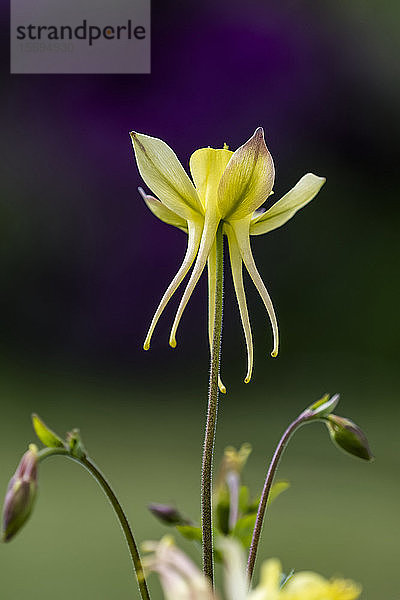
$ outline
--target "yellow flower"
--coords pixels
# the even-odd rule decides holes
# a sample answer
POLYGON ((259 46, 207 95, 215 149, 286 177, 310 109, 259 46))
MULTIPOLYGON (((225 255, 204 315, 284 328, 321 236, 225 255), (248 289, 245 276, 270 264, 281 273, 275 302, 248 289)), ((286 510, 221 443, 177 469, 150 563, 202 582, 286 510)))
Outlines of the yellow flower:
POLYGON ((214 595, 209 581, 185 553, 175 546, 173 539, 169 536, 164 536, 159 542, 147 541, 142 544, 143 551, 149 554, 143 560, 144 570, 148 573, 153 572, 158 573, 165 600, 217 600, 214 595))
POLYGON ((228 600, 357 600, 362 592, 361 586, 350 580, 340 579, 334 579, 328 580, 315 572, 297 572, 282 585, 285 580, 280 561, 276 559, 270 559, 263 562, 261 566, 259 583, 254 589, 247 591, 248 584, 245 569, 243 552, 241 547, 230 538, 220 539, 218 546, 224 557, 225 592, 228 600))
POLYGON ((361 587, 353 581, 339 578, 328 580, 316 573, 303 571, 296 573, 287 583, 284 587, 281 594, 282 600, 356 600, 361 594, 361 587))
MULTIPOLYGON (((245 559, 242 547, 230 537, 219 538, 217 546, 223 556, 224 568, 224 597, 228 600, 357 600, 361 593, 361 586, 350 580, 340 579, 328 580, 314 572, 297 572, 282 585, 285 580, 280 561, 276 559, 265 560, 261 566, 260 581, 254 589, 248 589, 248 581, 245 568, 245 559)), ((166 600, 216 600, 221 596, 214 594, 208 581, 193 562, 175 545, 172 538, 166 536, 159 542, 146 542, 142 548, 150 554, 144 558, 145 571, 158 572, 166 600)))
POLYGON ((280 227, 317 194, 325 180, 310 173, 303 176, 293 189, 266 211, 258 210, 271 194, 274 182, 274 163, 265 143, 262 128, 258 128, 250 139, 233 153, 226 146, 222 149, 203 148, 196 150, 190 158, 190 170, 193 182, 186 173, 172 149, 162 140, 132 131, 131 136, 138 166, 142 178, 157 198, 147 194, 139 187, 140 193, 150 209, 159 219, 188 233, 187 250, 181 266, 166 291, 155 313, 144 343, 144 349, 148 350, 154 329, 166 305, 194 263, 194 267, 177 311, 170 335, 170 346, 176 347, 176 333, 181 317, 207 262, 208 267, 209 301, 209 339, 211 345, 214 322, 214 311, 216 280, 216 232, 221 221, 228 241, 233 280, 241 317, 247 348, 248 364, 245 382, 250 382, 253 365, 253 342, 243 282, 242 264, 244 264, 263 301, 271 322, 274 340, 272 356, 277 356, 279 343, 278 326, 272 302, 255 264, 250 245, 250 235, 259 235, 280 227))

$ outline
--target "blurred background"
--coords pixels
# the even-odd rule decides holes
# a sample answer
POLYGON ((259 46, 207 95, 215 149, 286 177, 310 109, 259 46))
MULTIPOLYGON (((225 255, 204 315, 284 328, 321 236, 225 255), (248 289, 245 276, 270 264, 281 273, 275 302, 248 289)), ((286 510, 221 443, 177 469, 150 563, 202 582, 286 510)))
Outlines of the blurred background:
MULTIPOLYGON (((58 432, 79 426, 91 455, 110 478, 129 515, 138 540, 157 539, 167 531, 145 509, 149 502, 175 502, 187 514, 198 517, 199 474, 208 373, 205 281, 198 287, 182 320, 176 350, 170 350, 167 341, 179 293, 159 323, 150 352, 142 352, 141 345, 156 305, 179 265, 185 249, 185 234, 155 220, 136 192, 140 182, 128 134, 132 129, 162 138, 174 148, 186 168, 190 154, 201 146, 221 147, 225 141, 235 150, 262 124, 276 167, 276 200, 309 170, 328 179, 319 196, 283 228, 253 239, 254 257, 275 302, 283 338, 279 359, 270 359, 271 334, 261 301, 247 278, 248 299, 255 340, 255 369, 252 384, 244 386, 245 350, 230 274, 226 270, 225 321, 222 374, 229 393, 221 399, 216 458, 226 445, 250 441, 254 449, 245 477, 255 495, 261 487, 268 459, 289 419, 326 392, 342 394, 338 413, 354 419, 368 434, 377 461, 370 466, 338 453, 319 424, 298 433, 281 464, 280 475, 293 484, 272 508, 265 527, 260 557, 279 556, 286 570, 314 569, 325 575, 343 574, 363 583, 365 599, 398 599, 399 473, 398 417, 399 359, 398 199, 399 5, 392 0, 334 2, 284 1, 152 2, 152 75, 9 76, 7 35, 2 36, 2 195, 0 220, 1 310, 0 363, 2 422, 0 465, 0 486, 4 490, 28 442, 33 440, 29 413, 36 411, 58 432)), ((40 494, 32 521, 11 544, 0 546, 2 599, 115 598, 138 597, 122 535, 107 503, 94 483, 77 465, 54 458, 40 469, 40 494)), ((151 582, 155 600, 161 598, 155 577, 151 582)))

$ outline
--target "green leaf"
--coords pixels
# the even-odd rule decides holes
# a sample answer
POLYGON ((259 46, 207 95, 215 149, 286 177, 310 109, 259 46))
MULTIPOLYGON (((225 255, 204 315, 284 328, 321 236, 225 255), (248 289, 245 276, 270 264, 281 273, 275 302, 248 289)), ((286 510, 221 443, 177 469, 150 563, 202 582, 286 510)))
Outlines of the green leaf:
POLYGON ((232 536, 239 540, 245 548, 249 547, 251 543, 252 535, 256 519, 257 513, 253 512, 238 519, 236 523, 235 527, 232 532, 232 536))
POLYGON ((290 487, 290 483, 285 480, 281 480, 276 482, 272 485, 268 501, 268 505, 269 505, 276 500, 275 499, 288 489, 290 487))
POLYGON ((72 431, 67 433, 67 441, 68 445, 71 455, 80 460, 86 457, 87 453, 81 437, 79 429, 73 429, 72 431))
POLYGON ((224 559, 223 555, 221 551, 214 547, 213 550, 213 554, 215 562, 219 563, 223 563, 223 559, 224 559))
MULTIPOLYGON (((279 480, 273 484, 270 493, 268 500, 267 507, 279 496, 290 487, 289 481, 285 480, 279 480)), ((250 503, 246 512, 249 514, 253 512, 257 512, 259 503, 261 498, 261 495, 256 498, 250 503)))
POLYGON ((247 486, 243 485, 240 487, 239 494, 239 511, 242 513, 246 513, 248 512, 249 500, 249 490, 247 486))
POLYGON ((182 526, 180 525, 175 528, 181 533, 181 535, 184 537, 189 540, 193 540, 201 542, 202 540, 202 535, 200 527, 185 525, 182 526))
POLYGON ((37 414, 33 414, 32 419, 33 427, 38 438, 45 446, 50 447, 65 447, 63 440, 46 425, 40 418, 37 414))
MULTIPOLYGON (((185 538, 191 541, 195 541, 197 543, 201 545, 202 541, 202 533, 200 527, 194 526, 185 525, 183 526, 179 525, 175 527, 181 534, 185 538)), ((223 558, 222 554, 219 550, 214 547, 213 553, 215 561, 220 563, 223 562, 223 558)), ((213 529, 213 534, 214 540, 218 536, 218 532, 213 529)))
POLYGON ((229 495, 226 491, 226 493, 221 493, 217 504, 215 508, 215 519, 216 527, 217 531, 226 536, 229 532, 229 520, 230 506, 229 495))

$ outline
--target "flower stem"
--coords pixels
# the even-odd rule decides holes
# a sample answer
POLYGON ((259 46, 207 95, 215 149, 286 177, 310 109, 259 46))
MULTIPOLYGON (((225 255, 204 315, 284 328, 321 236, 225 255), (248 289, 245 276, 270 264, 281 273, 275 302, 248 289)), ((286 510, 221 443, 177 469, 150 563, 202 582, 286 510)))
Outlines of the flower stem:
POLYGON ((40 461, 50 456, 59 455, 63 455, 84 467, 94 478, 103 490, 111 503, 124 534, 129 550, 140 592, 142 600, 150 600, 150 597, 142 565, 138 549, 133 534, 126 516, 119 501, 105 477, 92 461, 86 456, 79 458, 72 456, 68 450, 60 448, 47 448, 39 452, 38 458, 40 461))
POLYGON ((212 476, 213 458, 217 417, 219 391, 218 382, 220 367, 223 309, 223 242, 222 223, 220 223, 216 236, 216 281, 215 304, 215 313, 213 337, 210 360, 210 370, 207 417, 203 452, 201 486, 201 510, 202 532, 203 564, 203 570, 213 586, 214 575, 213 570, 213 545, 212 522, 212 476))
POLYGON ((282 436, 277 446, 268 469, 259 505, 250 548, 247 567, 247 573, 249 584, 250 585, 253 573, 260 539, 261 535, 264 517, 275 474, 281 458, 292 435, 306 421, 306 417, 303 413, 290 424, 282 436))

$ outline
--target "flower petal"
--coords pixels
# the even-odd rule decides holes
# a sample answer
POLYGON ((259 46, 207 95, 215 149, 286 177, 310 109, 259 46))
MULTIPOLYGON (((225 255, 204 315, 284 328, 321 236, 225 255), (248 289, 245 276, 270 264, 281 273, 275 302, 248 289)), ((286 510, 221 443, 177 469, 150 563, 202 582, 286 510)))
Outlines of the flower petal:
POLYGON ((152 335, 159 319, 166 306, 192 265, 197 253, 202 233, 202 226, 201 222, 189 222, 188 225, 189 230, 187 251, 180 268, 165 292, 155 313, 146 337, 143 347, 146 351, 149 349, 152 335))
POLYGON ((274 346, 271 354, 274 358, 278 355, 279 341, 279 334, 277 320, 271 299, 258 271, 251 251, 249 236, 250 216, 249 218, 238 221, 232 221, 230 224, 234 231, 235 235, 242 258, 247 270, 255 285, 263 301, 269 316, 273 332, 274 342, 274 346))
POLYGON ((263 129, 259 127, 247 142, 234 152, 221 178, 218 190, 218 207, 222 218, 232 220, 240 219, 254 212, 268 197, 271 193, 274 181, 274 167, 272 158, 265 144, 263 129))
POLYGON ((162 204, 159 200, 150 195, 146 194, 143 189, 139 186, 138 190, 146 204, 152 213, 159 219, 164 222, 168 224, 176 227, 187 233, 188 233, 188 228, 187 221, 162 204))
POLYGON ((244 554, 242 548, 236 540, 227 537, 218 539, 218 549, 222 551, 224 562, 224 575, 225 591, 227 600, 246 600, 248 596, 248 581, 246 575, 244 554))
MULTIPOLYGON (((210 354, 211 352, 214 332, 215 312, 216 277, 216 244, 215 241, 212 247, 207 261, 208 269, 208 328, 209 340, 210 354)), ((226 393, 226 388, 222 381, 220 374, 218 377, 218 385, 221 393, 226 393)))
POLYGON ((250 235, 258 235, 266 233, 281 226, 294 216, 296 212, 302 208, 314 198, 319 191, 326 180, 325 178, 316 176, 310 172, 302 177, 294 187, 269 209, 261 214, 253 215, 250 228, 250 235))
POLYGON ((284 597, 288 600, 296 600, 299 598, 328 598, 336 600, 356 600, 360 595, 362 591, 362 587, 350 580, 340 579, 333 579, 329 581, 320 575, 313 572, 303 571, 294 574, 289 580, 284 589, 284 597))
POLYGON ((209 207, 211 202, 216 206, 217 192, 219 183, 222 175, 233 153, 233 152, 227 149, 222 149, 202 148, 195 151, 190 158, 190 168, 192 176, 194 182, 204 208, 209 207))
POLYGON ((330 589, 332 596, 336 600, 354 600, 358 599, 362 591, 362 587, 357 583, 351 580, 343 579, 334 579, 330 581, 330 589))
POLYGON ((164 594, 166 600, 186 600, 189 598, 192 600, 216 600, 209 581, 191 560, 178 548, 174 545, 173 541, 169 536, 165 536, 160 542, 146 542, 143 546, 143 550, 154 553, 142 559, 146 571, 153 571, 159 574, 161 584, 164 594))
POLYGON ((201 202, 192 183, 172 149, 162 140, 142 134, 131 132, 131 137, 140 174, 147 185, 160 200, 171 210, 184 219, 193 218, 193 212, 202 212, 201 202))
POLYGON ((242 259, 233 230, 228 224, 225 224, 224 229, 228 239, 231 266, 233 281, 240 313, 243 328, 246 342, 248 362, 247 373, 244 382, 249 383, 252 374, 253 364, 253 346, 252 335, 243 281, 242 263, 242 259))
POLYGON ((213 213, 206 215, 199 251, 197 257, 192 273, 177 311, 176 316, 171 331, 169 342, 172 348, 176 347, 176 332, 181 318, 185 308, 202 273, 214 242, 219 220, 213 213))
POLYGON ((262 566, 261 566, 260 581, 259 585, 249 594, 248 600, 277 600, 280 596, 280 584, 282 576, 282 570, 280 561, 276 559, 270 559, 263 562, 262 566))

